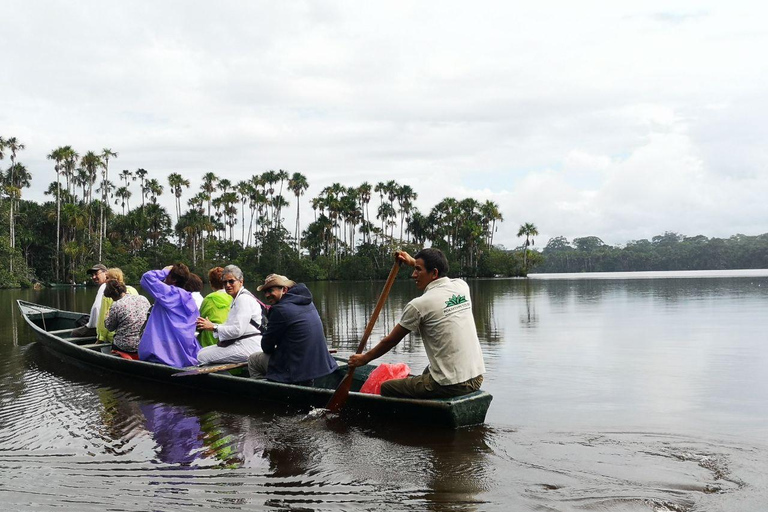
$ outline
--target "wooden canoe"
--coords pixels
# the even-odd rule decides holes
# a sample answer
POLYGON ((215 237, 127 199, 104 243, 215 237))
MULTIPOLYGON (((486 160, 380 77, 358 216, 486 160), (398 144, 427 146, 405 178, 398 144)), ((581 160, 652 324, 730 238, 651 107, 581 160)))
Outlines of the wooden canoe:
MULTIPOLYGON (((43 346, 59 357, 75 364, 109 373, 118 373, 199 391, 224 393, 236 400, 251 399, 285 403, 304 408, 323 408, 346 373, 345 359, 339 358, 339 368, 331 375, 315 380, 313 387, 287 384, 232 375, 227 371, 173 379, 174 374, 186 370, 150 362, 130 360, 111 354, 111 344, 97 343, 95 338, 72 338, 68 337, 82 313, 65 311, 38 304, 17 300, 18 307, 28 325, 33 329, 43 346)), ((369 365, 357 369, 346 409, 351 413, 453 428, 483 423, 492 399, 490 394, 482 390, 460 397, 445 399, 406 399, 385 397, 357 392, 375 366, 369 365)))

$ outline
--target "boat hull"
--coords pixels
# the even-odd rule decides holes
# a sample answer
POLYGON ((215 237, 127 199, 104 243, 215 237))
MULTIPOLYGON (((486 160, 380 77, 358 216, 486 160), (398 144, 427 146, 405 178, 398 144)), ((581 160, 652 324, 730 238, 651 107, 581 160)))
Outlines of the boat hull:
MULTIPOLYGON (((184 377, 173 377, 181 369, 156 363, 123 359, 92 345, 80 345, 67 339, 61 332, 73 328, 81 313, 63 311, 32 303, 17 301, 19 308, 27 323, 35 332, 40 343, 51 352, 78 365, 83 365, 111 374, 121 374, 193 390, 222 393, 240 401, 244 399, 263 400, 289 404, 304 408, 321 408, 325 406, 348 370, 343 364, 331 375, 315 381, 314 387, 294 385, 234 376, 226 372, 184 377)), ((360 414, 382 418, 455 428, 483 423, 492 398, 490 394, 482 390, 465 396, 448 399, 406 399, 385 397, 357 392, 375 366, 367 365, 356 370, 354 383, 345 408, 345 414, 360 414)))

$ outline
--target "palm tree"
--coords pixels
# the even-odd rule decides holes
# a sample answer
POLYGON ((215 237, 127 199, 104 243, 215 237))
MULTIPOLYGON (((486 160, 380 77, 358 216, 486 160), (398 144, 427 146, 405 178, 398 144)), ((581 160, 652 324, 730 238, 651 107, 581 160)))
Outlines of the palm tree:
POLYGON ((122 208, 122 214, 125 215, 125 211, 126 203, 128 203, 128 208, 130 213, 129 200, 132 194, 129 189, 125 186, 118 188, 115 192, 115 196, 119 199, 115 201, 115 205, 120 204, 122 208))
POLYGON ((135 180, 133 174, 130 170, 126 169, 121 172, 119 176, 121 180, 125 181, 125 186, 128 187, 129 183, 132 178, 135 180))
POLYGON ((244 216, 245 206, 252 194, 253 190, 253 186, 250 181, 239 181, 235 186, 241 206, 241 241, 244 247, 246 246, 245 233, 245 225, 244 216))
POLYGON ((486 231, 486 243, 489 247, 493 247, 493 239, 496 228, 496 221, 503 222, 503 216, 500 211, 499 205, 495 202, 487 200, 480 208, 483 219, 483 224, 486 231))
POLYGON ((103 170, 102 179, 102 183, 105 184, 102 188, 102 197, 100 207, 99 243, 99 252, 98 261, 102 261, 102 241, 104 236, 106 236, 106 222, 104 214, 104 207, 107 203, 107 197, 110 190, 108 170, 109 162, 110 158, 118 158, 118 153, 114 152, 109 148, 104 148, 100 156, 103 170))
MULTIPOLYGON (((145 185, 146 177, 149 172, 142 168, 138 168, 136 172, 136 177, 138 177, 140 181, 140 189, 142 201, 142 211, 145 205, 144 201, 146 194, 146 190, 145 185)), ((133 179, 136 180, 135 176, 133 179)))
POLYGON ((309 186, 306 176, 298 172, 294 172, 287 184, 296 197, 297 212, 296 216, 295 233, 295 240, 297 253, 300 253, 301 246, 299 233, 300 227, 300 198, 305 192, 309 186))
MULTIPOLYGON (((16 188, 15 178, 16 166, 16 153, 25 149, 25 145, 19 141, 15 136, 7 139, 3 142, 3 146, 11 152, 11 166, 9 170, 9 175, 6 179, 8 189, 8 193, 10 197, 9 226, 10 242, 10 247, 13 251, 15 247, 15 237, 14 206, 15 199, 11 194, 11 189, 16 188)), ((11 274, 13 271, 13 258, 11 254, 9 267, 11 274)), ((20 197, 20 188, 18 191, 20 197)))
POLYGON ((403 223, 410 219, 410 214, 413 208, 413 202, 418 198, 418 194, 408 185, 404 185, 400 187, 397 187, 395 192, 400 206, 400 242, 403 243, 403 223))
POLYGON ((175 196, 176 203, 177 223, 181 217, 181 199, 183 188, 189 188, 190 184, 189 180, 185 179, 179 173, 171 173, 168 177, 168 183, 175 196))
POLYGON ((64 163, 67 157, 67 147, 59 147, 50 153, 47 158, 55 161, 55 170, 57 179, 56 186, 56 249, 55 264, 56 280, 60 281, 60 239, 61 229, 60 225, 61 213, 61 190, 60 179, 62 171, 64 171, 64 163))
POLYGON ((527 257, 528 247, 534 245, 534 241, 533 237, 539 234, 537 229, 535 225, 531 223, 525 223, 521 225, 517 235, 519 237, 525 236, 526 238, 524 245, 524 259, 523 263, 524 271, 528 272, 527 271, 527 257))
POLYGON ((151 179, 146 181, 146 187, 148 196, 152 204, 156 205, 158 196, 162 195, 164 189, 162 185, 155 179, 151 179))
MULTIPOLYGON (((370 217, 369 213, 368 204, 370 203, 371 197, 372 188, 371 184, 367 182, 364 182, 358 187, 357 192, 361 205, 361 210, 363 210, 365 215, 365 221, 370 224, 370 217)), ((366 243, 370 243, 370 229, 363 232, 366 243)))
POLYGON ((64 174, 67 186, 67 191, 73 201, 75 200, 72 188, 74 186, 77 163, 80 157, 78 153, 70 146, 64 146, 62 150, 64 157, 64 174))
MULTIPOLYGON (((202 190, 205 194, 205 196, 207 203, 207 211, 208 219, 211 219, 211 212, 212 196, 216 189, 216 185, 220 179, 212 172, 207 172, 203 177, 203 183, 202 190)), ((210 229, 207 233, 207 236, 210 236, 210 229)), ((203 260, 205 257, 203 254, 203 260)))

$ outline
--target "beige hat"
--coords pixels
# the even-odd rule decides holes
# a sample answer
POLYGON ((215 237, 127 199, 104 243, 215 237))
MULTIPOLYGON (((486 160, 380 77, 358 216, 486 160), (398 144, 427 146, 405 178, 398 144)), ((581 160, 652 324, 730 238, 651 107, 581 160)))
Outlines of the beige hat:
POLYGON ((285 287, 292 288, 296 283, 285 276, 280 275, 276 274, 271 274, 266 277, 264 284, 257 287, 257 291, 261 291, 267 289, 278 286, 279 287, 285 287))

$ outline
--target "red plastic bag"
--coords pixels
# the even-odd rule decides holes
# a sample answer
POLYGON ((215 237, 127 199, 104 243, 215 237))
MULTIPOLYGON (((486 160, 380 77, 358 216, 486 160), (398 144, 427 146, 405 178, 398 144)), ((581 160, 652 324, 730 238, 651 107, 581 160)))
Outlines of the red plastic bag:
POLYGON ((408 365, 404 363, 396 364, 381 364, 374 370, 371 373, 361 388, 359 392, 371 394, 381 394, 381 384, 386 381, 396 379, 407 378, 410 374, 410 369, 408 365))

